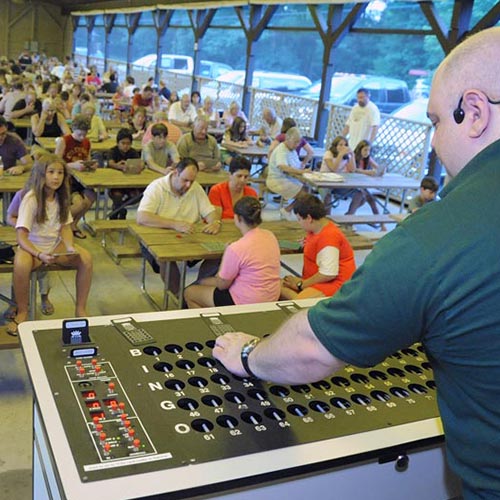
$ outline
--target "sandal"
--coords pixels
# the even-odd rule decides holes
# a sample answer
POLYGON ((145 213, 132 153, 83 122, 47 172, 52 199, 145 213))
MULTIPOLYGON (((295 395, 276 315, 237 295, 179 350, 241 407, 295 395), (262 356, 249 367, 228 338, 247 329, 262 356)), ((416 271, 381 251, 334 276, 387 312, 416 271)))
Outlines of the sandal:
POLYGON ((6 320, 7 319, 11 320, 15 318, 17 314, 17 306, 13 305, 9 305, 9 307, 4 311, 3 316, 6 320))
POLYGON ((17 337, 18 335, 18 326, 19 324, 15 318, 14 317, 8 325, 7 324, 6 330, 7 334, 12 336, 17 337))
POLYGON ((86 239, 87 236, 79 229, 75 229, 77 230, 73 230, 73 236, 79 239, 86 239))
POLYGON ((42 301, 41 307, 41 311, 43 315, 49 316, 54 314, 55 310, 55 309, 52 303, 47 299, 48 300, 42 301))

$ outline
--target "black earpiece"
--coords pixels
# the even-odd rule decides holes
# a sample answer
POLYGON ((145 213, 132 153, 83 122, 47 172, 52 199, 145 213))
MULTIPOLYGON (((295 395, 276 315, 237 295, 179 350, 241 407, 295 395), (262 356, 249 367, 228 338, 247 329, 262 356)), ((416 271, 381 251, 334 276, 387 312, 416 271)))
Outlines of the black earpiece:
POLYGON ((462 96, 459 101, 457 107, 453 112, 453 116, 455 121, 457 124, 461 124, 463 121, 465 117, 465 113, 461 106, 463 100, 463 96, 462 96))

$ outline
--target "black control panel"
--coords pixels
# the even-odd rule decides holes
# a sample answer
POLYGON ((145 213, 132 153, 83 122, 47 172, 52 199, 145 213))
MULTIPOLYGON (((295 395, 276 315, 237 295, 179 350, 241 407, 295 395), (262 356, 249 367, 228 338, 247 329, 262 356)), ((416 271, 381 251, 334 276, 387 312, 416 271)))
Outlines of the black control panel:
POLYGON ((288 307, 269 311, 222 315, 202 315, 190 318, 132 324, 141 331, 132 335, 130 323, 91 327, 90 334, 98 355, 76 358, 71 356, 71 347, 62 346, 60 331, 38 331, 34 336, 57 408, 81 479, 85 482, 180 467, 298 445, 438 417, 432 369, 420 344, 394 354, 370 370, 348 366, 330 377, 312 384, 289 386, 239 378, 229 373, 212 356, 216 335, 232 329, 263 336, 274 330, 293 312, 288 307))

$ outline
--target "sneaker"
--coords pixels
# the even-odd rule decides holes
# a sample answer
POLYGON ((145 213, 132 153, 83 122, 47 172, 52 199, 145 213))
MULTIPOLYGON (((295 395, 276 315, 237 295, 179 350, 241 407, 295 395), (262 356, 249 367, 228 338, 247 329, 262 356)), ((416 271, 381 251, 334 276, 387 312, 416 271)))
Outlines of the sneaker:
POLYGON ((289 221, 296 222, 297 220, 293 212, 289 212, 284 209, 286 208, 280 208, 280 219, 289 221))

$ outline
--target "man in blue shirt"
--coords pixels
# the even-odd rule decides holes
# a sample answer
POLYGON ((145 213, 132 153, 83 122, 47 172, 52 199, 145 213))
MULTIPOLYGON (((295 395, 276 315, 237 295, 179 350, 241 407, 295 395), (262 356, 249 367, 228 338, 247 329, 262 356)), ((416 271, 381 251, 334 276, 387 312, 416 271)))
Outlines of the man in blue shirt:
POLYGON ((239 376, 252 372, 261 379, 296 384, 320 380, 348 363, 363 367, 374 365, 392 353, 421 340, 434 370, 440 411, 445 431, 449 464, 462 479, 465 499, 500 498, 500 277, 500 78, 500 28, 492 28, 474 35, 455 48, 441 64, 435 74, 428 107, 428 115, 434 126, 433 146, 452 180, 442 192, 440 202, 429 204, 411 216, 381 241, 354 275, 332 299, 323 301, 308 311, 298 313, 274 334, 261 342, 246 334, 228 334, 217 339, 213 355, 239 376))

